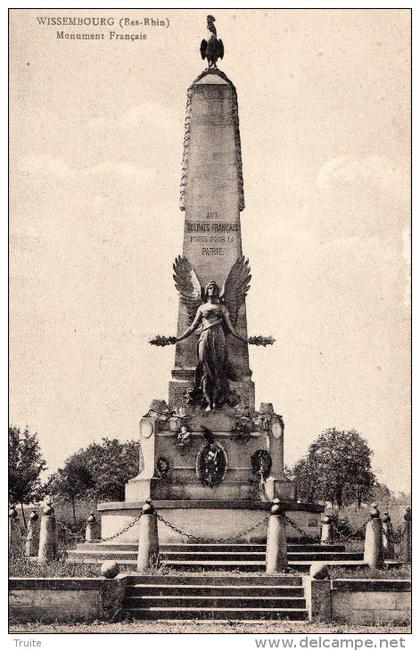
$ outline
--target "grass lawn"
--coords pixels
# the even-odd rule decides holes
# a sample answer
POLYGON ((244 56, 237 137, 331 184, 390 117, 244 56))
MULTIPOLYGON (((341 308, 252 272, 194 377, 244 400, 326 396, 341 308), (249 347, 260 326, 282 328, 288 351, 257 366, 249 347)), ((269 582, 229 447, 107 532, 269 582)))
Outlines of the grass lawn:
POLYGON ((22 548, 12 550, 9 556, 9 577, 24 577, 28 578, 33 577, 101 577, 100 564, 84 563, 76 563, 66 562, 64 558, 59 559, 40 564, 34 559, 24 556, 22 548))
POLYGON ((284 621, 274 622, 216 622, 212 623, 203 621, 179 622, 167 622, 163 621, 145 622, 134 622, 75 624, 44 624, 38 623, 10 625, 9 633, 29 633, 33 634, 54 633, 61 633, 65 634, 74 633, 109 633, 113 634, 136 633, 161 633, 165 634, 214 633, 282 634, 286 633, 303 634, 370 634, 374 633, 389 634, 407 634, 411 632, 409 626, 352 626, 344 624, 321 624, 305 622, 288 622, 284 621))
POLYGON ((382 569, 370 569, 369 567, 359 568, 330 566, 329 571, 329 575, 331 579, 355 579, 359 578, 364 579, 411 579, 411 566, 406 564, 399 567, 390 567, 382 569))

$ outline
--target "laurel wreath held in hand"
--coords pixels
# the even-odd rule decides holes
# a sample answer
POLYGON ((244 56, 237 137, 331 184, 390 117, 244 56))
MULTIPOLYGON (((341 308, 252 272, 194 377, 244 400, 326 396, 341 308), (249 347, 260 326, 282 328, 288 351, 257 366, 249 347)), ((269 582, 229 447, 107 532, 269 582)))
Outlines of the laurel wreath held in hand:
MULTIPOLYGON (((173 336, 168 337, 162 335, 158 335, 148 341, 151 345, 162 346, 172 345, 176 343, 177 339, 173 336)), ((253 345, 261 346, 274 345, 275 339, 271 336, 267 337, 261 336, 253 336, 248 338, 248 344, 253 345)))

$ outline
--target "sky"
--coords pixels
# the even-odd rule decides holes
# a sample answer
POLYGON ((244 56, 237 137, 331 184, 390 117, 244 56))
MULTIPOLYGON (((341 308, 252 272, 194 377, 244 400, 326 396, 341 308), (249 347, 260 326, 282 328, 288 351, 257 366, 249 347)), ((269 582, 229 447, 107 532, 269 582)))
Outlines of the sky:
MULTIPOLYGON (((207 10, 76 10, 12 10, 10 41, 10 423, 36 431, 51 473, 74 451, 106 436, 124 440, 138 438, 138 422, 153 398, 166 398, 175 349, 150 347, 147 340, 156 333, 175 334, 178 302, 172 279, 172 260, 181 253, 184 214, 178 209, 186 94, 188 86, 204 67, 197 49, 206 32, 207 10), (39 24, 38 17, 96 16, 115 19, 114 27, 59 27, 39 24), (75 41, 56 38, 58 31, 104 33, 104 40, 75 41), (119 27, 119 18, 143 21, 146 16, 170 25, 119 27), (129 41, 107 38, 109 31, 147 35, 145 39, 129 41)), ((373 450, 373 467, 379 479, 395 491, 410 489, 410 16, 409 10, 216 10, 216 26, 226 48, 220 67, 236 85, 238 95, 246 208, 241 214, 244 253, 249 257, 253 278, 247 301, 248 333, 274 336, 277 344, 267 349, 250 347, 257 402, 272 402, 285 421, 285 458, 288 466, 295 462, 324 428, 358 429, 373 450)))

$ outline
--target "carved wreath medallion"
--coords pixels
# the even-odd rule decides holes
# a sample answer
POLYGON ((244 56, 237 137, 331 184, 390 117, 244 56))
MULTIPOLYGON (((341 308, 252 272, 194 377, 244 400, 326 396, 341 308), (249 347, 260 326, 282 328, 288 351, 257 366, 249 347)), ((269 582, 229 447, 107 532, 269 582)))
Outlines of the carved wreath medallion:
POLYGON ((202 484, 211 488, 217 486, 223 481, 227 468, 227 455, 225 450, 222 445, 216 442, 207 443, 207 441, 200 449, 197 455, 196 462, 196 473, 202 484))

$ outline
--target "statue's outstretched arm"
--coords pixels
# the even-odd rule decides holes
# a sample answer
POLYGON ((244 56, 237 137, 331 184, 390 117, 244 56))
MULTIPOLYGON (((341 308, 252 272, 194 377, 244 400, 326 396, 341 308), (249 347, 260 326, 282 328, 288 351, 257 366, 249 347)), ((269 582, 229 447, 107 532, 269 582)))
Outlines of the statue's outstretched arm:
POLYGON ((199 310, 198 309, 195 317, 192 323, 189 327, 183 334, 176 338, 176 341, 179 342, 187 338, 196 330, 200 323, 202 318, 201 311, 199 310))
POLYGON ((227 327, 230 333, 236 338, 240 341, 245 344, 249 343, 248 342, 245 338, 241 337, 235 330, 235 329, 230 319, 229 311, 226 308, 223 313, 224 313, 224 319, 227 327))

